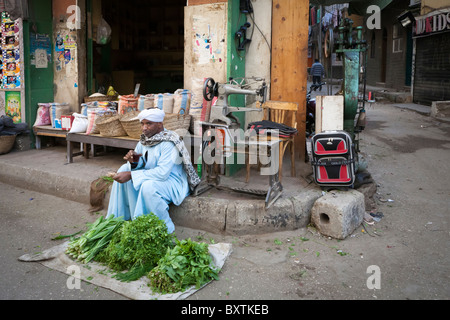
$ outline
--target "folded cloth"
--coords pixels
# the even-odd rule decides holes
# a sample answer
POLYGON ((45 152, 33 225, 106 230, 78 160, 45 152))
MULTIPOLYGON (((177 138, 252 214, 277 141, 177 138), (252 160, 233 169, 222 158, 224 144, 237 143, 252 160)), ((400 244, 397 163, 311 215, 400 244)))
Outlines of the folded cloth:
POLYGON ((6 127, 14 127, 14 123, 12 118, 8 117, 9 116, 2 115, 0 118, 1 123, 6 127))
POLYGON ((27 123, 22 123, 14 124, 13 119, 7 116, 4 115, 0 117, 0 135, 16 135, 24 133, 28 134, 30 131, 27 123))
POLYGON ((248 125, 248 129, 253 130, 258 134, 268 134, 267 130, 278 130, 279 134, 279 137, 290 137, 296 134, 297 134, 298 130, 289 126, 279 123, 267 120, 263 120, 261 121, 253 122, 248 125))

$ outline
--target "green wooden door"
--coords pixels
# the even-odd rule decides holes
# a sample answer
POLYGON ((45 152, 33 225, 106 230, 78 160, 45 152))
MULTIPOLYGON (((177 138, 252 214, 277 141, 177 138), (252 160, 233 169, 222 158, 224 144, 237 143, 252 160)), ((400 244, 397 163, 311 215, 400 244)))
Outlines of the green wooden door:
MULTIPOLYGON (((241 13, 239 8, 240 2, 239 0, 228 0, 228 13, 227 34, 228 38, 227 41, 228 45, 227 50, 227 78, 238 78, 245 77, 245 51, 237 51, 238 44, 235 35, 239 28, 247 21, 244 13, 241 13)), ((235 107, 245 107, 245 95, 235 94, 229 97, 228 105, 235 107)), ((234 159, 232 164, 226 166, 226 175, 231 176, 240 170, 244 166, 237 163, 237 154, 233 154, 234 159)), ((239 121, 242 129, 245 129, 245 112, 237 112, 233 114, 239 121)))
MULTIPOLYGON (((51 44, 53 43, 52 28, 53 30, 52 17, 52 0, 36 0, 29 3, 30 18, 24 21, 23 27, 25 70, 25 97, 26 105, 25 109, 27 122, 30 127, 35 123, 38 103, 52 102, 54 98, 53 81, 53 44, 51 49, 52 53, 52 60, 48 62, 47 68, 36 68, 36 66, 31 64, 30 53, 31 55, 31 37, 35 37, 35 34, 48 35, 51 44)), ((34 143, 32 143, 32 148, 34 148, 34 143)))

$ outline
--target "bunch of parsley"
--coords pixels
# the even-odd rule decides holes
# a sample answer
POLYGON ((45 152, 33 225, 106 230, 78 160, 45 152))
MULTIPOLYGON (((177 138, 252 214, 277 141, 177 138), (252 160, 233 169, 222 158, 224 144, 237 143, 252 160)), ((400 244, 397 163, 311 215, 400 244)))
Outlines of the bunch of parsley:
POLYGON ((151 212, 150 214, 140 216, 132 221, 126 221, 118 232, 115 233, 107 247, 97 255, 95 260, 103 263, 113 270, 118 272, 114 277, 122 281, 133 281, 138 279, 146 274, 157 265, 158 260, 166 253, 168 248, 173 247, 174 243, 174 236, 168 233, 166 224, 151 212))
POLYGON ((158 262, 156 267, 148 273, 148 277, 150 280, 150 286, 154 291, 162 293, 174 293, 179 291, 183 291, 189 287, 195 285, 197 289, 208 282, 213 279, 218 280, 218 270, 212 267, 212 260, 208 250, 208 244, 196 242, 189 239, 180 241, 176 238, 176 245, 172 248, 168 248, 166 253, 158 262))

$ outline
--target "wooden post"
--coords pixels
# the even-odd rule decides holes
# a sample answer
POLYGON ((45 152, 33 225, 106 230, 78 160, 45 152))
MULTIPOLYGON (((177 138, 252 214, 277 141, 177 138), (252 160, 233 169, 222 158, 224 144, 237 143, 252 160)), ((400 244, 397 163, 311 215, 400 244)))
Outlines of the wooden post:
POLYGON ((298 153, 301 160, 305 161, 306 139, 306 101, 307 79, 307 60, 308 38, 309 4, 309 0, 273 0, 272 37, 272 55, 271 78, 271 100, 291 102, 298 102, 297 125, 298 135, 295 140, 295 148, 298 153))

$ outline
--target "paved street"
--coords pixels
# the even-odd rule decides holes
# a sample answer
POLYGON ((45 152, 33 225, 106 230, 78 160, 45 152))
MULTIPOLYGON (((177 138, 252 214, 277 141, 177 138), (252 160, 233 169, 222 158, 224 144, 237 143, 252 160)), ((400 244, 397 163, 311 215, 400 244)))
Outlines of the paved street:
MULTIPOLYGON (((186 300, 233 300, 374 299, 383 300, 402 299, 450 299, 450 282, 448 271, 450 266, 449 191, 446 183, 450 178, 450 125, 412 111, 395 107, 391 104, 377 103, 367 109, 368 123, 366 129, 361 135, 361 150, 368 161, 368 169, 377 184, 377 192, 374 197, 376 207, 374 211, 382 213, 382 219, 372 225, 362 226, 342 242, 322 236, 311 226, 299 230, 259 235, 230 236, 177 227, 176 233, 179 238, 189 237, 210 243, 227 242, 233 244, 233 251, 221 271, 219 281, 214 281, 186 300), (381 275, 379 289, 367 287, 372 266, 378 267, 381 275)), ((59 234, 70 234, 83 229, 86 223, 97 219, 98 215, 89 213, 87 205, 0 183, 1 202, 0 249, 0 299, 41 299, 46 300, 127 299, 111 291, 82 281, 81 289, 68 289, 67 284, 68 276, 33 262, 20 262, 17 258, 26 253, 39 252, 60 243, 50 239, 59 234)))

